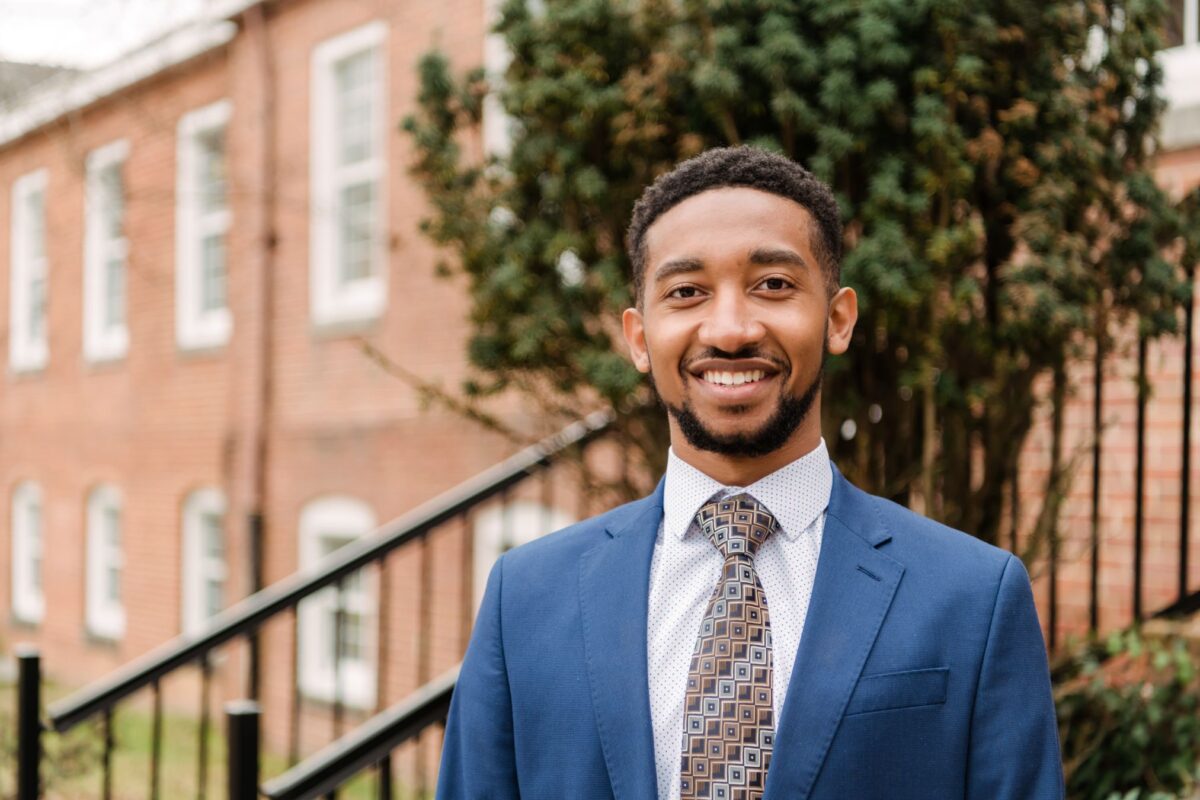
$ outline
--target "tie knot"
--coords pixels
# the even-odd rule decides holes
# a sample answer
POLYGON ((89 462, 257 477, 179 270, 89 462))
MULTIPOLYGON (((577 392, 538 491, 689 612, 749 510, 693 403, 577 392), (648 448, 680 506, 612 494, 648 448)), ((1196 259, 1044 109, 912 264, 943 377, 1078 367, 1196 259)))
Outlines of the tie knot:
POLYGON ((778 529, 778 523, 772 514, 759 502, 747 494, 739 494, 731 497, 706 503, 697 514, 696 520, 704 533, 725 559, 738 555, 745 555, 752 559, 765 540, 778 529))

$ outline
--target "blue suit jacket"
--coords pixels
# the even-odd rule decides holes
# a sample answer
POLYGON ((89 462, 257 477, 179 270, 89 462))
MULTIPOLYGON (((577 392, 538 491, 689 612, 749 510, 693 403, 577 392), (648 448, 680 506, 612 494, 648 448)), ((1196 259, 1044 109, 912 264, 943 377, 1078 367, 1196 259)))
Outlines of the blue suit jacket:
MULTIPOLYGON (((1061 765, 1045 650, 1026 572, 1018 558, 853 487, 836 469, 810 608, 781 716, 765 792, 766 800, 950 800, 1047 800, 1063 797, 1061 765)), ((650 562, 662 512, 662 483, 653 495, 511 551, 493 569, 453 699, 446 732, 438 798, 654 799, 657 793, 647 675, 647 609, 650 562)))

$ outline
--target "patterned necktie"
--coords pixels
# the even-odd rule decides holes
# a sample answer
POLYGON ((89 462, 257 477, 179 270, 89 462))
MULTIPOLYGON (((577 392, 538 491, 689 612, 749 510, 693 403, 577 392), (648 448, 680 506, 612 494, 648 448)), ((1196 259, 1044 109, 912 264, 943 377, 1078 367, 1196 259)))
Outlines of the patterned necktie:
POLYGON ((704 798, 715 800, 758 800, 762 797, 774 740, 773 697, 773 651, 765 595, 752 560, 762 544, 779 526, 769 511, 749 495, 742 494, 722 500, 714 500, 701 507, 696 519, 700 527, 724 558, 721 577, 707 606, 689 669, 685 706, 681 777, 681 799, 704 798))

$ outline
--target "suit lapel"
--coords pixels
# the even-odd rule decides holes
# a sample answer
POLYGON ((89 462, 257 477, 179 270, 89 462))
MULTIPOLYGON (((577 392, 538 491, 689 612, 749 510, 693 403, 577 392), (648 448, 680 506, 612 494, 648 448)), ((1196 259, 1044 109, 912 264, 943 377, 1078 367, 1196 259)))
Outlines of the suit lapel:
POLYGON ((608 530, 609 537, 583 555, 580 565, 580 600, 586 662, 599 735, 615 800, 653 797, 657 795, 652 723, 650 715, 647 670, 647 609, 650 565, 662 513, 663 484, 661 480, 655 493, 635 504, 624 524, 618 523, 608 530))
POLYGON ((812 595, 798 652, 779 723, 765 794, 766 798, 809 798, 846 706, 890 606, 904 567, 875 548, 891 538, 881 527, 870 497, 848 483, 834 466, 834 478, 812 595))

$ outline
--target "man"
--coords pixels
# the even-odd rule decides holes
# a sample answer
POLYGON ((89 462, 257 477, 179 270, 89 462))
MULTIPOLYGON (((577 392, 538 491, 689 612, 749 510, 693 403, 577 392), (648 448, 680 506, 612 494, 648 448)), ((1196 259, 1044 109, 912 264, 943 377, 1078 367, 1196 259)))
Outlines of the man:
POLYGON ((846 352, 858 313, 855 292, 838 284, 842 226, 830 190, 798 165, 777 155, 741 147, 712 150, 683 163, 649 187, 635 208, 628 238, 637 307, 624 312, 624 333, 637 369, 648 374, 669 414, 671 449, 666 476, 652 495, 507 553, 492 572, 451 707, 438 795, 443 798, 746 798, 834 800, 1040 800, 1063 797, 1062 776, 1045 651, 1025 569, 1012 555, 855 489, 832 466, 820 435, 820 384, 825 356, 846 352))

